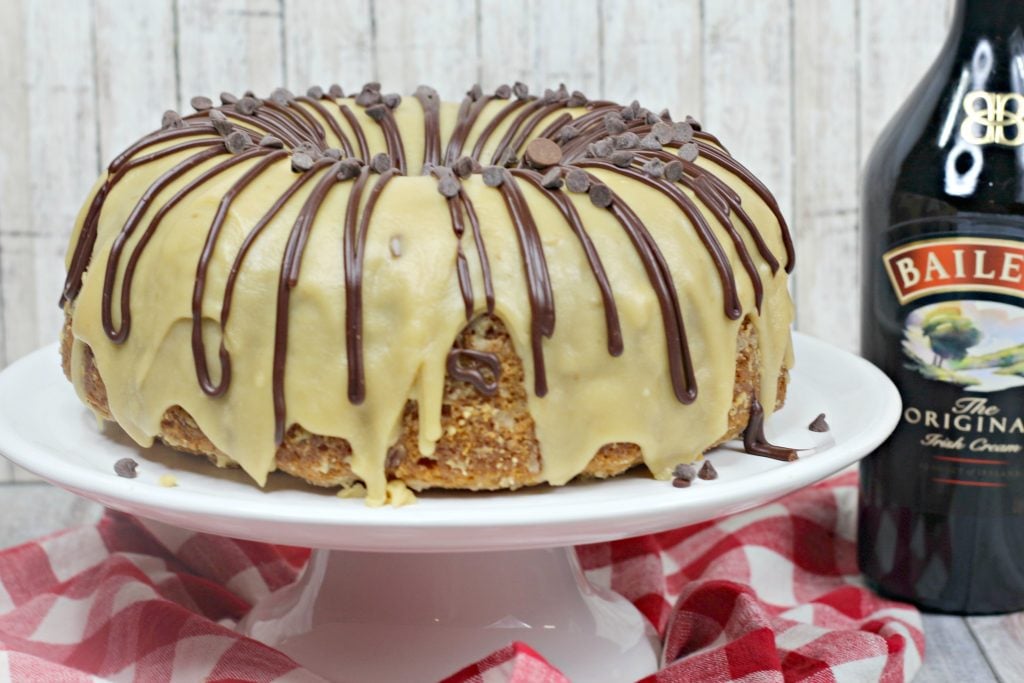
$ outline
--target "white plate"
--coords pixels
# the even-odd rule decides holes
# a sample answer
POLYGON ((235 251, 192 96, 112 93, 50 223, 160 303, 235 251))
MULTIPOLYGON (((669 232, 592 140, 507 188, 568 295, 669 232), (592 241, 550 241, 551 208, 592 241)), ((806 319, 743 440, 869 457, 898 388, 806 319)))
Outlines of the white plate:
POLYGON ((247 539, 328 549, 428 552, 447 552, 549 547, 622 538, 704 521, 757 506, 837 472, 872 451, 894 428, 900 412, 900 397, 891 382, 868 362, 816 340, 796 334, 797 367, 793 370, 786 407, 769 420, 768 433, 773 442, 797 448, 819 446, 830 437, 808 431, 807 426, 818 413, 826 413, 835 443, 787 464, 721 447, 708 455, 720 474, 716 481, 697 481, 686 490, 638 473, 606 481, 576 483, 560 488, 542 487, 510 493, 422 493, 415 506, 369 509, 361 501, 339 499, 331 492, 312 489, 282 474, 273 474, 267 488, 261 490, 239 471, 218 470, 203 459, 174 452, 166 447, 140 448, 113 426, 101 431, 60 371, 57 345, 42 348, 0 372, 0 452, 20 466, 53 483, 116 509, 191 529, 247 539), (140 461, 136 480, 116 477, 112 464, 126 456, 140 461), (169 489, 158 484, 163 474, 174 474, 179 486, 169 489))

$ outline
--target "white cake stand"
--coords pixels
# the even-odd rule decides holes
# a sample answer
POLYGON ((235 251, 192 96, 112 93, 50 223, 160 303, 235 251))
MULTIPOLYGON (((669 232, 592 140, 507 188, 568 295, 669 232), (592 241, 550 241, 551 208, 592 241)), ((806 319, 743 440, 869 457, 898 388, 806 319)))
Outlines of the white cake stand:
POLYGON ((900 397, 886 377, 867 362, 810 338, 796 334, 796 364, 785 409, 771 418, 769 435, 776 443, 809 450, 795 463, 780 463, 725 447, 708 454, 720 477, 681 490, 639 474, 607 481, 495 494, 423 494, 414 506, 371 510, 358 500, 343 500, 276 474, 262 491, 237 471, 218 470, 201 460, 159 447, 141 449, 113 427, 101 431, 60 372, 55 345, 30 354, 0 373, 0 453, 52 483, 113 508, 196 531, 317 549, 299 581, 257 604, 237 629, 282 650, 310 670, 334 681, 428 681, 442 678, 515 640, 527 642, 575 681, 629 681, 653 672, 659 664, 659 646, 640 613, 622 598, 587 581, 576 560, 572 545, 618 539, 696 523, 756 506, 844 469, 875 448, 894 429, 900 410, 900 397), (140 462, 136 480, 116 477, 112 465, 124 456, 140 462), (824 411, 833 430, 827 435, 810 432, 807 424, 824 411), (173 474, 179 484, 171 489, 158 484, 163 474, 173 474))

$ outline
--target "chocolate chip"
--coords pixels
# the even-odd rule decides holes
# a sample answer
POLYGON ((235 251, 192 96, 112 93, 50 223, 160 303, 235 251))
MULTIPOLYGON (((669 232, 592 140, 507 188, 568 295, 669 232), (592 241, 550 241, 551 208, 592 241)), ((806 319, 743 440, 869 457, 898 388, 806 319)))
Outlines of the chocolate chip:
POLYGON ((203 96, 196 96, 190 99, 191 106, 197 111, 205 111, 210 109, 213 107, 213 103, 210 98, 203 96))
POLYGON ((560 83, 556 93, 556 99, 560 101, 565 101, 567 102, 570 97, 570 94, 565 84, 566 83, 560 83))
POLYGON ((642 170, 648 175, 655 178, 663 177, 665 165, 660 159, 649 159, 643 165, 642 170))
POLYGON ((119 477, 132 479, 137 477, 137 472, 138 462, 131 458, 122 458, 115 462, 113 469, 114 471, 119 477))
POLYGON ((660 120, 659 116, 650 111, 646 111, 644 119, 648 125, 653 125, 659 122, 660 120))
POLYGON ((640 139, 638 135, 632 131, 628 131, 613 138, 613 144, 616 149, 633 149, 639 147, 640 139))
POLYGON ((370 165, 371 169, 376 173, 381 174, 392 168, 392 164, 389 154, 381 152, 375 155, 372 159, 370 165))
POLYGON ((382 101, 384 105, 390 109, 394 109, 398 107, 401 102, 401 96, 396 93, 390 93, 382 96, 382 101))
POLYGON ((438 95, 436 90, 427 85, 419 85, 414 92, 415 96, 431 100, 436 99, 438 95))
POLYGON ((649 133, 640 140, 639 147, 644 150, 653 151, 662 150, 662 144, 655 137, 653 133, 649 133))
POLYGON ((380 91, 367 87, 372 84, 367 84, 355 98, 355 103, 360 106, 367 107, 377 104, 381 101, 380 91))
POLYGON ((605 115, 603 121, 607 132, 612 135, 616 135, 625 132, 627 127, 625 121, 621 115, 612 112, 605 115))
POLYGON ((678 479, 682 479, 688 481, 695 479, 697 474, 694 466, 690 464, 678 464, 673 471, 673 476, 678 479))
POLYGON ((693 117, 689 115, 685 116, 685 122, 691 126, 695 131, 701 131, 702 129, 701 123, 693 117))
POLYGON ((352 158, 339 162, 337 178, 341 180, 346 180, 356 177, 361 174, 362 164, 360 160, 352 158))
POLYGON ((282 87, 278 87, 272 92, 269 99, 280 106, 286 106, 294 99, 294 95, 288 90, 282 87))
POLYGON ((596 158, 605 158, 610 157, 615 150, 613 141, 609 138, 605 138, 594 143, 594 150, 596 158))
POLYGON ((468 178, 472 173, 474 169, 474 163, 473 159, 467 156, 460 157, 454 164, 453 167, 454 172, 461 178, 468 178))
POLYGON ((670 112, 668 108, 663 108, 659 114, 660 120, 671 123, 672 119, 670 112))
POLYGON ((310 154, 300 151, 292 153, 291 160, 291 168, 293 172, 302 172, 310 170, 315 163, 313 158, 310 154))
POLYGON ((676 182, 683 178, 684 170, 681 162, 677 160, 673 160, 665 165, 664 172, 664 178, 672 182, 676 182))
POLYGON ((578 168, 574 168, 566 174, 565 179, 567 189, 572 192, 579 193, 584 193, 588 191, 590 184, 589 178, 586 172, 578 168))
POLYGON ((498 99, 506 100, 510 98, 512 94, 512 88, 506 84, 501 84, 495 91, 494 96, 498 99))
POLYGON ((367 90, 379 92, 381 89, 381 84, 378 82, 368 82, 363 85, 363 90, 367 90))
POLYGON ((339 84, 335 83, 329 86, 328 93, 332 98, 339 99, 344 97, 344 92, 342 88, 339 84))
POLYGON ((558 135, 559 142, 563 144, 568 142, 579 136, 579 130, 575 127, 571 125, 567 125, 559 130, 558 135))
POLYGON ((324 96, 324 91, 322 87, 314 85, 308 88, 306 94, 310 98, 316 100, 322 99, 324 96))
POLYGON ((557 167, 553 167, 545 173, 541 180, 541 184, 544 188, 553 190, 561 188, 563 185, 563 181, 561 175, 561 169, 557 167))
POLYGON ((661 121, 652 125, 651 133, 662 145, 670 143, 675 138, 675 132, 673 126, 665 122, 661 121))
POLYGON ((504 182, 505 176, 505 170, 499 166, 489 166, 483 169, 483 179, 485 184, 490 187, 499 187, 504 182))
POLYGON ((235 106, 237 111, 244 115, 253 115, 262 105, 256 98, 247 95, 238 101, 235 106))
POLYGON ((260 139, 259 144, 262 147, 277 149, 282 149, 284 145, 283 141, 276 137, 268 134, 264 136, 260 139))
POLYGON ((181 116, 176 111, 168 110, 163 114, 161 122, 161 130, 177 129, 185 127, 185 123, 181 116))
POLYGON ((507 168, 511 168, 514 167, 518 164, 519 160, 517 156, 514 151, 510 149, 505 152, 501 160, 501 165, 507 168))
POLYGON ((521 99, 526 99, 529 95, 529 89, 527 85, 521 82, 517 82, 513 85, 512 91, 516 98, 521 99))
POLYGON ((550 104, 558 101, 559 97, 557 92, 551 89, 545 89, 542 98, 542 102, 546 104, 550 104))
POLYGON ((224 144, 227 151, 233 154, 240 153, 252 145, 249 135, 239 130, 235 130, 224 138, 224 144))
POLYGON ((600 208, 608 208, 612 203, 613 199, 611 189, 606 185, 597 183, 591 186, 589 192, 589 196, 592 203, 600 208))
POLYGON ((382 104, 375 104, 366 108, 366 114, 373 120, 379 123, 387 116, 388 108, 382 104))
POLYGON ((251 90, 247 90, 243 92, 243 97, 250 97, 255 99, 256 97, 255 93, 251 90))
POLYGON ((618 150, 613 153, 610 158, 611 162, 616 166, 622 168, 629 167, 632 163, 634 156, 633 152, 625 150, 618 150))
POLYGON ((679 148, 678 153, 680 158, 688 162, 693 162, 699 157, 699 147, 697 143, 692 141, 684 144, 679 148))
POLYGON ((238 97, 229 92, 224 91, 219 94, 220 100, 223 105, 230 105, 234 104, 238 102, 238 97))
POLYGON ((698 477, 703 480, 713 480, 718 478, 718 474, 717 471, 709 460, 705 460, 701 468, 698 473, 698 477))
POLYGON ((679 122, 672 124, 675 142, 684 143, 688 142, 693 139, 694 129, 691 124, 683 122, 679 122))
POLYGON ((631 121, 635 119, 635 113, 631 107, 623 107, 619 113, 620 117, 625 121, 631 121))
POLYGON ((585 106, 589 101, 587 97, 583 93, 578 90, 574 90, 566 102, 567 107, 574 108, 585 106))
POLYGON ((438 191, 444 196, 451 199, 459 194, 460 185, 454 174, 449 171, 440 177, 438 185, 438 191))
POLYGON ((220 110, 212 109, 208 115, 212 125, 217 133, 225 137, 231 133, 234 129, 234 127, 226 116, 220 110))
POLYGON ((309 141, 302 141, 293 146, 292 152, 301 152, 307 154, 315 160, 321 156, 321 151, 315 144, 309 141))
POLYGON ((679 478, 673 478, 672 483, 673 487, 678 488, 687 488, 691 486, 691 481, 679 478))
POLYGON ((525 158, 528 163, 535 168, 546 168, 558 164, 562 158, 562 151, 558 144, 551 140, 544 138, 538 138, 531 141, 527 146, 525 152, 525 158))
POLYGON ((406 457, 406 450, 404 446, 399 444, 388 449, 386 460, 386 469, 390 472, 396 469, 406 457))
POLYGON ((830 427, 827 421, 824 413, 817 416, 809 425, 808 429, 813 432, 823 433, 829 431, 830 427))
POLYGON ((336 161, 340 160, 342 155, 342 150, 338 148, 329 148, 324 151, 322 155, 324 157, 336 161))
POLYGON ((466 94, 472 101, 477 101, 483 97, 483 92, 481 87, 479 83, 475 83, 466 94))

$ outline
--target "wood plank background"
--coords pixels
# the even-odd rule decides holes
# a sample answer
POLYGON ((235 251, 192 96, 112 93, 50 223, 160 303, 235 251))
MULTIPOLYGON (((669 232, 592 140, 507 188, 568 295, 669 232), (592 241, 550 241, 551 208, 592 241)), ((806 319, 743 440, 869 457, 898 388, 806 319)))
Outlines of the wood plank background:
MULTIPOLYGON (((947 24, 947 0, 431 0, 0 0, 0 80, 6 91, 0 114, 0 309, 0 367, 57 337, 61 315, 55 303, 63 277, 62 258, 74 218, 101 166, 136 137, 156 127, 165 108, 186 109, 191 95, 252 89, 264 94, 281 83, 295 90, 338 82, 351 91, 367 80, 381 80, 386 90, 409 92, 422 82, 432 83, 448 98, 458 98, 476 80, 489 90, 503 82, 523 80, 536 90, 563 81, 593 97, 640 101, 651 108, 696 115, 774 190, 797 235, 799 265, 794 280, 800 329, 851 349, 857 348, 859 171, 877 134, 935 55, 947 24)), ((0 464, 0 481, 23 476, 0 464)))

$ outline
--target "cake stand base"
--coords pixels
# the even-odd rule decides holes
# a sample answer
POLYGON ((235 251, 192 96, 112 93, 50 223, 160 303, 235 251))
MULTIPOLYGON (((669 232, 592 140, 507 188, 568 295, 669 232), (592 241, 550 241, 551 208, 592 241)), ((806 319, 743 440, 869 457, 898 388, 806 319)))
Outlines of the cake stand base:
POLYGON ((586 580, 572 548, 549 549, 469 553, 408 554, 315 550, 300 579, 256 605, 238 625, 239 632, 281 650, 305 668, 332 681, 437 681, 515 641, 526 642, 573 681, 634 681, 656 671, 660 646, 651 626, 633 605, 614 592, 596 587, 586 580))

